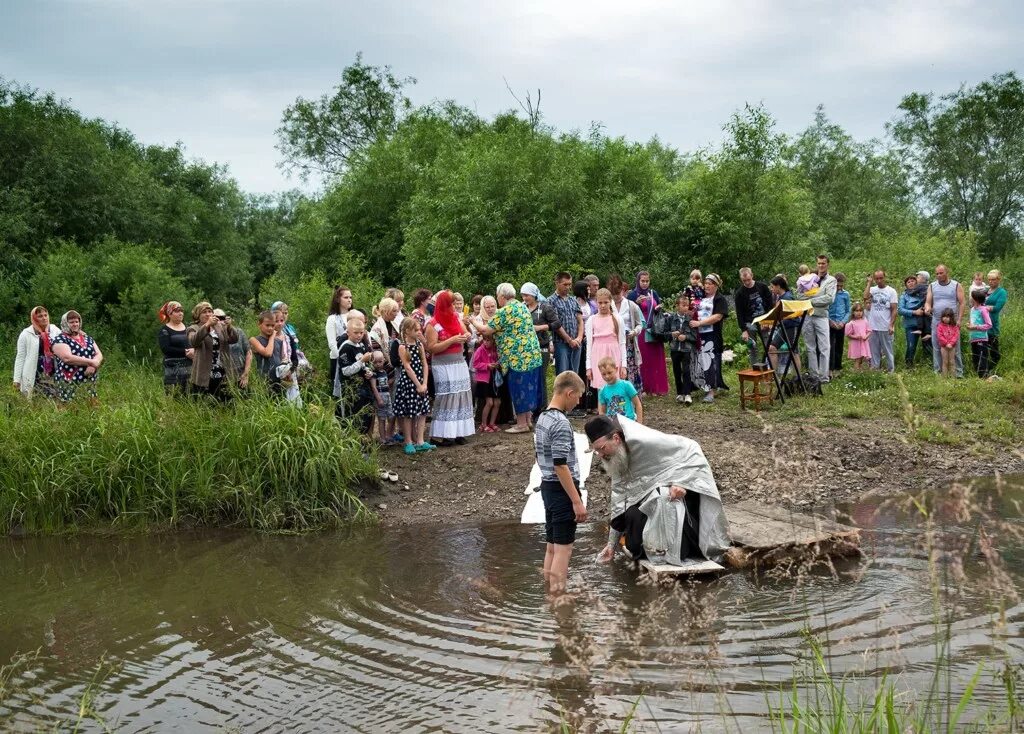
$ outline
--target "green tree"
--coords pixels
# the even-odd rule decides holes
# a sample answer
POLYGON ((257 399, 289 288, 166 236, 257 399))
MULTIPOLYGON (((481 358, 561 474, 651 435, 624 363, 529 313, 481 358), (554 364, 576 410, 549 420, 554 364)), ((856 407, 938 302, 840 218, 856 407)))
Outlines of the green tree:
POLYGON ((393 132, 404 114, 411 106, 410 100, 402 94, 405 87, 416 82, 412 77, 396 78, 388 66, 381 68, 364 64, 360 53, 353 64, 343 70, 340 84, 317 100, 308 100, 300 97, 284 110, 281 126, 277 129, 278 149, 284 157, 283 166, 287 171, 297 171, 304 180, 314 173, 336 176, 346 169, 353 158, 380 138, 393 132))
POLYGON ((892 155, 879 152, 874 144, 857 142, 839 126, 826 117, 823 107, 818 106, 814 121, 786 150, 785 157, 801 178, 802 184, 811 195, 813 227, 822 248, 839 258, 858 248, 875 232, 889 235, 898 232, 916 220, 908 185, 898 162, 892 155))
POLYGON ((983 253, 990 257, 1007 254, 1018 246, 1024 222, 1024 85, 1014 71, 996 75, 972 88, 965 87, 935 100, 932 94, 914 93, 904 97, 899 107, 901 114, 889 127, 903 161, 911 173, 921 200, 939 224, 977 232, 983 253))

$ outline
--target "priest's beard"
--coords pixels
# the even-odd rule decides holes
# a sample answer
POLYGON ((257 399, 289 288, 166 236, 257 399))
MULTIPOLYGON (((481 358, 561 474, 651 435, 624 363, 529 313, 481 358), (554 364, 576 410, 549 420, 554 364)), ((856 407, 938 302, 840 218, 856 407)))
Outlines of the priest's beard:
POLYGON ((612 455, 606 458, 602 458, 602 464, 612 480, 619 480, 623 478, 628 474, 629 468, 629 455, 626 447, 623 443, 619 445, 612 455))

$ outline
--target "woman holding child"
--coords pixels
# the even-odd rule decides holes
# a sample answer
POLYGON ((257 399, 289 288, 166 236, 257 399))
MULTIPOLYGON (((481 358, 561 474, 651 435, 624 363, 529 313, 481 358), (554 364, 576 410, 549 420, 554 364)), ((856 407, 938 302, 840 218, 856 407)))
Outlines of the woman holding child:
POLYGON ((431 371, 434 377, 435 393, 431 425, 431 437, 436 445, 464 444, 466 436, 474 435, 475 430, 470 373, 463 352, 469 336, 462 324, 461 313, 457 313, 453 306, 453 293, 446 290, 437 295, 433 315, 426 327, 426 352, 431 355, 431 371))

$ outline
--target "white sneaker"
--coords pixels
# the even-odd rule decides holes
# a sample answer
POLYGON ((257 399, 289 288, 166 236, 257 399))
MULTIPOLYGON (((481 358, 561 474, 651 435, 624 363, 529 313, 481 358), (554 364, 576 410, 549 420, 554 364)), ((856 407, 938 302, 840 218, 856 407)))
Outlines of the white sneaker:
POLYGON ((679 403, 683 403, 684 401, 684 396, 682 395, 677 395, 676 402, 679 403))
POLYGON ((689 394, 684 397, 684 401, 683 402, 687 405, 691 405, 693 401, 691 395, 690 396, 689 394))

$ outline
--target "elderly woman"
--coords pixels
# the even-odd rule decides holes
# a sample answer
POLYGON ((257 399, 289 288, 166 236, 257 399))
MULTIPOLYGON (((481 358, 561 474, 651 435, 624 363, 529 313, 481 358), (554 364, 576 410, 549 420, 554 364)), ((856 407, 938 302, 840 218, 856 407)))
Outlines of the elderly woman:
POLYGON ((55 360, 54 372, 58 399, 63 403, 69 403, 75 396, 79 385, 83 385, 91 403, 95 403, 97 396, 96 387, 97 373, 103 361, 103 355, 93 339, 81 330, 82 322, 81 315, 73 310, 65 313, 61 319, 61 332, 52 343, 52 349, 55 360))
POLYGON ((1007 302, 1008 296, 1007 291, 1001 286, 1002 274, 998 269, 992 269, 987 274, 987 279, 990 289, 984 305, 988 307, 992 325, 988 333, 990 370, 993 374, 1001 356, 999 342, 1000 332, 1000 315, 1007 302))
POLYGON ((18 338, 13 377, 13 387, 27 397, 31 397, 34 391, 49 397, 56 397, 56 386, 54 380, 54 357, 51 346, 60 333, 60 329, 50 323, 48 312, 43 306, 36 306, 30 313, 30 325, 23 330, 18 338))
POLYGON ((553 333, 560 333, 567 342, 568 338, 560 324, 557 310, 549 303, 540 301, 540 292, 538 286, 531 282, 527 282, 521 286, 520 291, 523 301, 530 312, 541 350, 542 360, 542 365, 538 381, 538 410, 543 410, 547 405, 546 377, 548 368, 550 364, 550 353, 553 333))
POLYGON ((182 395, 186 393, 191 372, 194 350, 188 342, 187 327, 183 324, 184 308, 178 301, 168 301, 158 310, 158 317, 162 325, 157 334, 158 344, 163 355, 163 382, 166 393, 170 395, 182 395))
POLYGON ((431 356, 431 372, 434 376, 435 393, 431 425, 431 437, 435 445, 465 444, 465 437, 475 433, 471 376, 463 355, 463 349, 469 337, 462 323, 461 314, 455 311, 451 292, 447 290, 437 294, 433 316, 427 324, 425 335, 425 349, 431 356))
POLYGON ((516 415, 516 425, 506 430, 510 433, 523 433, 530 430, 530 416, 538 407, 538 374, 542 365, 541 349, 530 313, 527 307, 515 298, 517 290, 509 283, 501 283, 496 291, 498 310, 488 323, 477 322, 477 330, 483 334, 493 334, 498 348, 500 366, 507 382, 513 409, 516 415))
POLYGON ((709 273, 704 280, 704 297, 700 299, 697 309, 697 317, 690 322, 691 327, 698 330, 701 342, 701 350, 698 356, 699 363, 704 376, 706 394, 703 402, 714 402, 715 390, 726 387, 722 375, 722 355, 724 351, 723 324, 729 313, 728 303, 719 290, 722 284, 721 277, 714 273, 709 273))
POLYGON ((230 357, 228 345, 238 341, 237 329, 215 315, 212 305, 207 302, 201 302, 192 309, 193 323, 187 329, 188 342, 194 350, 189 389, 191 393, 209 395, 222 402, 226 402, 230 397, 229 386, 235 373, 234 362, 230 357))

